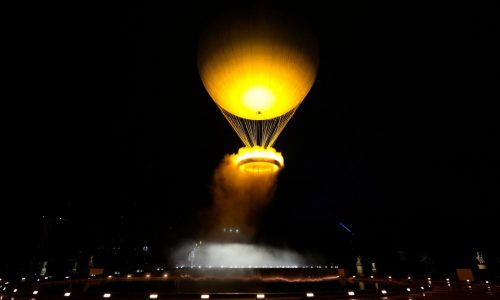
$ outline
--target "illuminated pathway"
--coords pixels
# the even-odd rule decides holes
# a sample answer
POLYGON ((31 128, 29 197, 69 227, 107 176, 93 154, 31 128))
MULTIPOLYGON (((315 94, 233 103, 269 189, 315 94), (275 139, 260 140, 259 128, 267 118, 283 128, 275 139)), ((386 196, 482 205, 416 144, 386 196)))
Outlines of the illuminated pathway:
POLYGON ((190 270, 182 272, 173 270, 168 273, 155 273, 112 275, 89 278, 65 278, 61 280, 54 280, 47 278, 32 280, 24 278, 17 282, 4 280, 0 282, 0 300, 23 299, 37 300, 54 299, 196 299, 348 299, 357 300, 380 299, 385 300, 396 299, 415 300, 432 299, 437 300, 460 299, 500 299, 500 283, 480 282, 473 283, 463 282, 456 282, 445 279, 430 282, 427 278, 409 280, 384 277, 366 278, 358 280, 354 278, 338 278, 338 276, 329 276, 325 273, 316 273, 301 280, 292 281, 284 277, 266 277, 231 280, 226 278, 222 280, 201 278, 196 279, 195 273, 189 274, 190 270))

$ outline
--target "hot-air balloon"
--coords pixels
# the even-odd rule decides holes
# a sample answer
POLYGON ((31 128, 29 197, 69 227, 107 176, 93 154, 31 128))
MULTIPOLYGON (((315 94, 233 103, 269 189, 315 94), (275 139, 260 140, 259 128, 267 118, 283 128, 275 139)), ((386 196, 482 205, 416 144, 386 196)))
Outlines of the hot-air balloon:
POLYGON ((283 156, 272 147, 274 143, 312 87, 317 73, 319 58, 316 40, 305 27, 298 26, 289 19, 283 19, 262 15, 254 15, 215 23, 201 35, 198 51, 198 65, 201 79, 207 91, 245 146, 239 149, 238 153, 232 157, 241 171, 260 173, 265 172, 277 172, 285 166, 283 156))

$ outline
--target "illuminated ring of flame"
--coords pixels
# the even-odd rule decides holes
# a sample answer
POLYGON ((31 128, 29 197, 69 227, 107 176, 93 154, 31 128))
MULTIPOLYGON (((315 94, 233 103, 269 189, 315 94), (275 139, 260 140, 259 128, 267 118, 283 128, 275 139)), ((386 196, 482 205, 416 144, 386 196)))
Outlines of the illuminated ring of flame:
POLYGON ((270 158, 258 157, 251 157, 242 160, 238 162, 239 169, 248 172, 262 173, 263 172, 275 172, 280 170, 283 166, 279 160, 270 158))

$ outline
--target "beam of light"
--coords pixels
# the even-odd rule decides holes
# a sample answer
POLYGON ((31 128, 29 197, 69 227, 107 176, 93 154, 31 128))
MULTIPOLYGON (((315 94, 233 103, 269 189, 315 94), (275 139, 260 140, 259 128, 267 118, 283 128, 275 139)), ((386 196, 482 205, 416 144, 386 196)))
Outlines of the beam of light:
POLYGON ((232 160, 238 167, 242 171, 253 173, 273 173, 279 171, 284 165, 284 161, 283 157, 280 152, 277 152, 274 148, 270 147, 266 149, 258 146, 253 147, 243 147, 239 149, 238 153, 232 156, 232 160))
POLYGON ((339 221, 337 223, 343 228, 350 233, 352 233, 352 232, 346 225, 339 221))

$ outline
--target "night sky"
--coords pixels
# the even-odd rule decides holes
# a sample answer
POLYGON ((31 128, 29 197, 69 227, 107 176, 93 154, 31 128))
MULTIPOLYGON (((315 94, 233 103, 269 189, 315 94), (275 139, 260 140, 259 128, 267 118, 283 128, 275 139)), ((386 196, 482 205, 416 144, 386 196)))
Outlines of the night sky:
MULTIPOLYGON (((337 255, 353 261, 358 254, 373 257, 429 256, 435 263, 448 258, 450 265, 472 266, 476 251, 483 251, 486 261, 500 260, 500 250, 496 245, 500 198, 499 123, 497 104, 499 96, 498 36, 499 30, 495 1, 460 3, 361 3, 357 1, 338 1, 322 4, 305 1, 301 5, 282 2, 273 6, 312 24, 320 45, 320 67, 315 84, 274 146, 285 156, 285 167, 281 173, 275 197, 265 211, 255 240, 308 253, 320 253, 334 262, 337 255), (353 231, 354 236, 339 226, 339 220, 353 231)), ((31 259, 40 242, 42 215, 65 218, 52 224, 48 243, 61 254, 64 240, 68 252, 87 251, 102 244, 149 245, 164 254, 180 239, 198 239, 202 220, 212 203, 210 188, 212 173, 226 153, 234 153, 242 144, 202 85, 197 68, 197 45, 199 36, 209 21, 233 7, 208 1, 203 4, 181 2, 132 6, 44 7, 31 9, 24 22, 15 23, 17 50, 14 61, 19 63, 13 81, 17 93, 11 108, 16 120, 8 131, 14 137, 10 175, 6 183, 10 192, 4 194, 1 224, 12 244, 6 252, 20 261, 31 259)), ((3 255, 0 268, 12 268, 3 255)))

